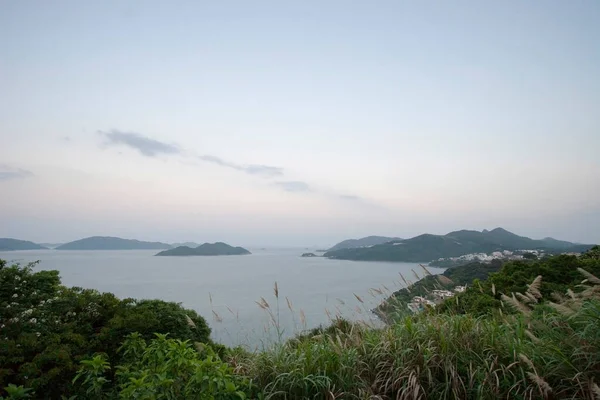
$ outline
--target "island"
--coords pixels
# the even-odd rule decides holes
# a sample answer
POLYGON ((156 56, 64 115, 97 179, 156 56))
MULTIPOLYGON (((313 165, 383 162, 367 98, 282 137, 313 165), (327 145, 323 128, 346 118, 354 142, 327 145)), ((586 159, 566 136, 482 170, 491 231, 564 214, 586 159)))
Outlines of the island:
POLYGON ((46 247, 42 246, 33 242, 24 240, 20 240, 11 238, 0 238, 0 251, 6 251, 29 250, 44 250, 48 248, 46 247))
POLYGON ((303 257, 319 257, 313 253, 304 253, 300 256, 303 257))
POLYGON ((186 246, 181 246, 160 252, 155 256, 211 256, 234 255, 246 255, 251 254, 249 251, 241 247, 234 247, 222 242, 218 242, 214 243, 205 243, 197 247, 193 248, 186 246))
POLYGON ((168 244, 160 242, 148 242, 136 240, 124 239, 116 237, 109 237, 95 236, 78 240, 64 244, 56 248, 56 250, 147 250, 170 249, 173 247, 168 244))

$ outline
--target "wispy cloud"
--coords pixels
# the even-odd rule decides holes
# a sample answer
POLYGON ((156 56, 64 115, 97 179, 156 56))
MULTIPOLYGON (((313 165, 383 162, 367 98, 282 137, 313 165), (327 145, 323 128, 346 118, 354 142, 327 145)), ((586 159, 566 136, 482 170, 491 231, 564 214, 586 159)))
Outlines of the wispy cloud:
POLYGON ((270 177, 279 176, 283 175, 283 168, 271 166, 254 164, 248 165, 242 165, 227 161, 215 156, 209 155, 197 156, 200 160, 218 165, 224 167, 233 169, 254 175, 260 175, 270 177))
POLYGON ((111 130, 109 131, 97 131, 106 139, 103 145, 114 146, 125 146, 137 150, 143 155, 149 157, 156 157, 160 155, 179 155, 188 158, 196 158, 202 161, 211 163, 222 167, 229 168, 249 174, 267 177, 283 176, 283 168, 259 164, 241 164, 228 161, 213 155, 202 155, 198 156, 191 152, 183 149, 176 145, 167 143, 133 132, 126 132, 118 130, 111 130))
POLYGON ((361 197, 354 195, 338 195, 338 199, 339 198, 343 200, 354 201, 361 201, 362 199, 361 197))
POLYGON ((281 182, 276 182, 273 184, 281 188, 286 191, 291 192, 311 192, 312 190, 310 186, 306 183, 301 181, 279 181, 281 182))
POLYGON ((0 181, 4 181, 16 179, 22 179, 34 176, 32 172, 24 169, 16 168, 4 164, 0 164, 0 181))
POLYGON ((161 154, 181 154, 181 149, 174 145, 155 140, 133 132, 124 132, 117 130, 113 130, 106 132, 102 131, 98 131, 99 134, 103 135, 106 139, 105 145, 125 145, 138 151, 143 155, 149 157, 155 157, 161 154))
MULTIPOLYGON (((162 155, 173 155, 181 157, 182 161, 186 163, 195 160, 238 171, 251 175, 260 176, 264 178, 280 178, 285 175, 283 167, 279 167, 261 164, 246 164, 230 161, 214 155, 205 154, 201 155, 178 146, 147 137, 138 133, 132 132, 126 132, 114 129, 109 131, 97 131, 105 140, 104 145, 111 146, 125 146, 138 151, 143 155, 147 157, 156 157, 162 155)), ((273 185, 287 192, 302 193, 310 193, 323 195, 343 201, 347 201, 359 203, 365 202, 363 198, 355 195, 331 193, 329 191, 314 187, 303 181, 276 181, 273 185)))

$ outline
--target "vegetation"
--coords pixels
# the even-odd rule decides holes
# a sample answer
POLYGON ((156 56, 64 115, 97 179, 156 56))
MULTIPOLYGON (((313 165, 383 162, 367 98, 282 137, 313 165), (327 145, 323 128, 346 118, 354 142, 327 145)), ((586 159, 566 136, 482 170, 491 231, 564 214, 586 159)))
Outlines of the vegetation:
POLYGON ((173 247, 169 244, 158 242, 149 242, 111 237, 94 236, 63 244, 57 247, 56 250, 131 250, 154 249, 169 249, 173 247))
POLYGON ((113 368, 102 353, 82 361, 74 382, 80 382, 86 399, 112 399, 116 398, 135 399, 204 399, 209 400, 246 399, 252 392, 250 381, 234 373, 233 368, 219 358, 211 349, 196 342, 196 348, 193 348, 190 342, 168 338, 166 334, 157 334, 155 338, 148 342, 135 332, 128 336, 119 350, 121 356, 121 364, 113 368), (112 370, 114 370, 114 382, 109 377, 112 370))
POLYGON ((428 262, 442 258, 457 257, 467 254, 478 253, 490 253, 495 251, 535 249, 544 250, 550 253, 557 252, 584 252, 593 246, 589 245, 577 245, 572 243, 551 239, 536 240, 516 235, 501 228, 497 228, 491 231, 484 230, 483 232, 464 230, 452 232, 442 236, 438 235, 425 234, 409 239, 367 247, 350 249, 341 249, 334 251, 329 251, 323 255, 328 258, 371 261, 428 262))
MULTIPOLYGON (((600 276, 599 246, 595 246, 593 249, 579 257, 568 255, 561 255, 534 261, 514 261, 506 263, 497 273, 492 273, 485 282, 478 279, 464 292, 459 294, 453 298, 445 301, 437 310, 441 312, 453 314, 463 314, 482 315, 496 312, 502 305, 501 298, 502 294, 511 296, 512 293, 524 293, 527 289, 530 282, 538 276, 544 276, 544 284, 540 290, 545 299, 564 294, 569 290, 578 291, 577 285, 581 280, 579 269, 583 269, 595 275, 600 276)), ((503 310, 508 313, 511 310, 503 310)))
POLYGON ((104 353, 110 362, 118 363, 120 359, 118 349, 125 338, 135 331, 145 340, 153 338, 155 333, 168 333, 170 338, 205 343, 209 343, 210 330, 205 320, 192 310, 186 310, 179 305, 158 300, 137 301, 132 299, 120 300, 110 293, 100 293, 94 290, 65 287, 61 285, 57 271, 33 271, 34 264, 8 266, 5 261, 0 260, 0 387, 5 387, 9 384, 22 385, 35 391, 37 397, 58 398, 62 395, 76 394, 76 388, 71 382, 81 360, 95 353, 104 353))
POLYGON ((426 270, 427 276, 414 283, 408 282, 405 278, 406 287, 395 292, 384 302, 374 310, 381 318, 387 320, 396 316, 406 314, 408 311, 407 304, 416 296, 427 297, 433 290, 440 289, 451 290, 458 286, 470 285, 475 279, 480 280, 485 280, 492 273, 499 271, 503 263, 499 260, 494 260, 490 263, 473 262, 468 264, 446 269, 441 275, 432 275, 426 270))
POLYGON ((230 255, 244 255, 251 254, 249 251, 241 247, 234 247, 222 242, 218 242, 216 243, 205 243, 197 247, 193 248, 185 246, 176 247, 176 248, 160 252, 155 256, 207 256, 230 255))
MULTIPOLYGON (((200 343, 208 332, 203 320, 188 311, 159 303, 147 303, 147 312, 157 312, 158 326, 135 325, 133 314, 113 324, 114 317, 107 317, 131 306, 120 307, 121 301, 107 294, 61 287, 54 272, 33 272, 27 267, 2 265, 0 286, 1 316, 6 312, 6 301, 18 287, 20 303, 22 291, 27 304, 39 304, 38 294, 50 292, 58 296, 52 307, 60 305, 63 314, 74 303, 83 305, 89 297, 102 304, 99 320, 93 320, 91 311, 76 307, 81 323, 60 322, 65 328, 50 326, 31 335, 31 328, 38 329, 36 323, 4 322, 1 329, 0 365, 12 365, 8 373, 3 368, 2 383, 5 398, 58 398, 63 395, 79 399, 231 399, 259 398, 278 399, 495 399, 499 398, 530 399, 596 399, 600 397, 600 277, 600 248, 596 247, 580 257, 558 256, 542 260, 509 262, 492 274, 476 263, 453 272, 457 281, 479 276, 470 290, 450 300, 462 308, 453 309, 446 305, 437 311, 401 316, 378 328, 334 318, 331 326, 317 329, 256 354, 233 348, 216 354, 211 345, 200 343), (38 357, 47 362, 62 363, 45 369, 45 374, 30 374, 38 357), (24 349, 25 341, 46 340, 45 345, 34 347, 37 357, 24 349), (168 313, 178 311, 184 315, 168 327, 163 325, 168 313), (89 339, 78 331, 79 326, 96 324, 89 339), (61 352, 50 353, 45 347, 69 346, 61 352), (58 368, 50 383, 43 381, 52 368, 58 368), (17 275, 26 276, 27 284, 15 279, 17 275), (16 355, 18 341, 24 354, 16 355), (157 335, 149 333, 160 328, 163 332, 157 335), (114 331, 114 336, 103 336, 107 331, 114 331), (95 296, 108 296, 103 301, 95 296), (165 330, 174 330, 167 336, 165 330)), ((262 300, 260 306, 273 315, 267 302, 262 300)))

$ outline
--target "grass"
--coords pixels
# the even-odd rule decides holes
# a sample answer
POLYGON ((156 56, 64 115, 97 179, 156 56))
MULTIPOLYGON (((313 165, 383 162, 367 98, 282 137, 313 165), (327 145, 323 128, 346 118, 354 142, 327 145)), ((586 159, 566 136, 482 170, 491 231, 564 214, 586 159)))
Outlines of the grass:
MULTIPOLYGON (((496 316, 475 317, 471 315, 416 315, 404 317, 381 329, 337 319, 326 329, 319 329, 275 345, 272 349, 256 353, 232 352, 230 361, 238 374, 246 376, 262 389, 267 399, 472 399, 556 399, 561 398, 600 399, 600 287, 598 277, 587 276, 587 287, 577 295, 572 292, 560 303, 538 304, 541 296, 538 289, 542 278, 537 278, 526 293, 506 299, 506 306, 519 309, 518 315, 499 312, 496 316)), ((276 323, 276 314, 267 308, 276 323)))

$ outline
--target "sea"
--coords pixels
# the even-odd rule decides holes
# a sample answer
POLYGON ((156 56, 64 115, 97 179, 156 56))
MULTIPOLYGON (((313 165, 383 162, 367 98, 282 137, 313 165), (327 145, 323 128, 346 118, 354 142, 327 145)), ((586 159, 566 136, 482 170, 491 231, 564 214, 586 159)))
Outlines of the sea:
MULTIPOLYGON (((425 273, 418 264, 337 260, 320 257, 301 257, 302 253, 316 250, 304 248, 250 248, 251 255, 235 256, 155 257, 157 250, 93 251, 42 250, 0 252, 0 259, 24 264, 33 261, 41 261, 34 270, 59 270, 63 285, 97 289, 103 292, 111 292, 121 298, 158 299, 180 303, 187 308, 193 309, 205 318, 211 327, 213 340, 229 346, 242 346, 250 350, 263 349, 320 325, 325 326, 338 316, 375 325, 380 324, 371 310, 383 301, 390 293, 405 286, 400 274, 407 280, 415 281, 425 273)), ((428 268, 433 273, 440 273, 444 269, 428 268)))

